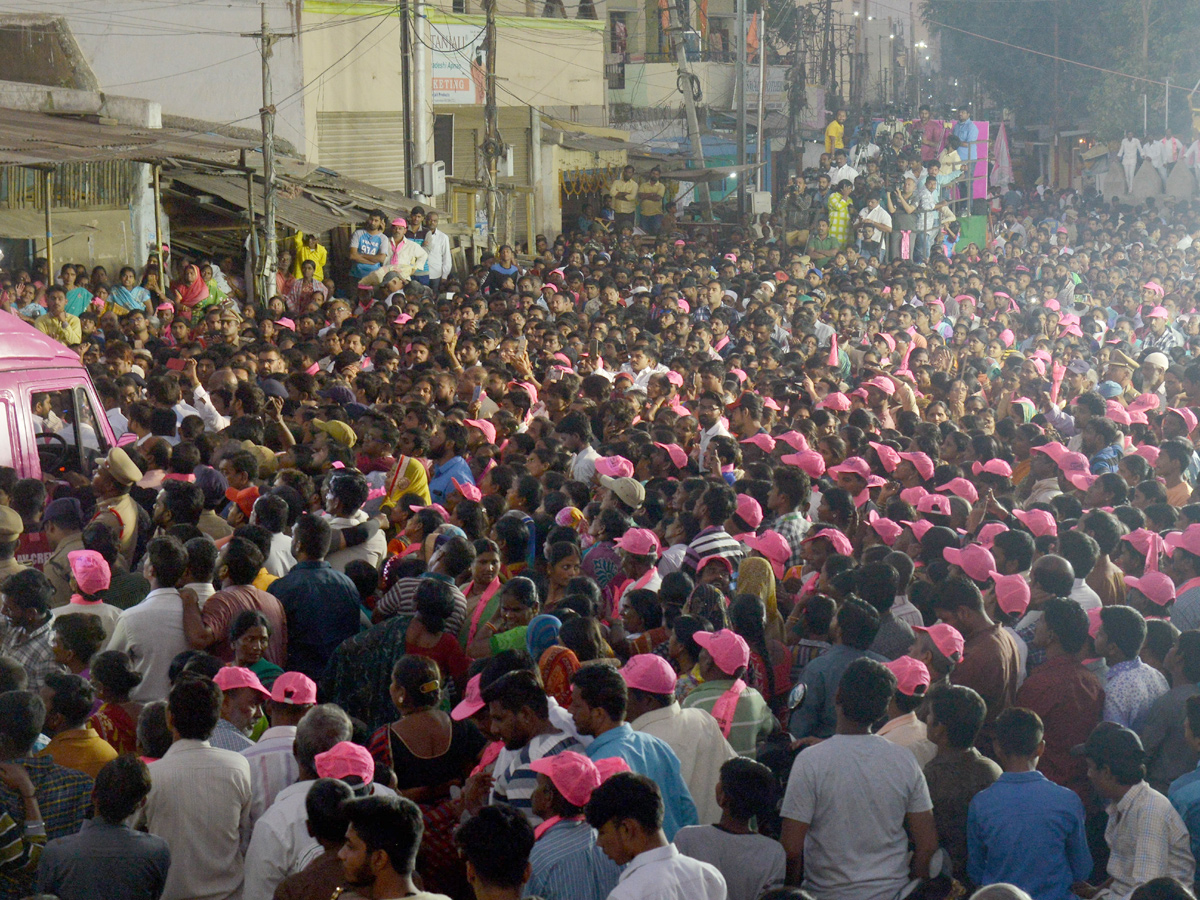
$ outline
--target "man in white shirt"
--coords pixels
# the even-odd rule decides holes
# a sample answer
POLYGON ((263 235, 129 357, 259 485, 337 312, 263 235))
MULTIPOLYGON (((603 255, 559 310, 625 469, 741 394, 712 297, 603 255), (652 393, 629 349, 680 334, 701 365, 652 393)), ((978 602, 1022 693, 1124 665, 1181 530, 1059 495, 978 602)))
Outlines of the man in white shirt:
POLYGON ((715 866, 681 855, 675 845, 667 840, 662 828, 664 809, 658 785, 645 776, 624 772, 611 777, 594 790, 586 808, 586 820, 597 832, 597 846, 619 866, 624 866, 617 886, 608 896, 608 900, 672 900, 685 897, 689 900, 727 900, 726 880, 715 866))
POLYGON ((595 463, 602 456, 591 444, 593 437, 590 423, 584 412, 568 412, 555 427, 555 432, 562 442, 565 449, 574 454, 571 461, 572 479, 590 485, 595 474, 595 463))
POLYGON ((305 800, 318 776, 316 758, 351 738, 353 725, 345 711, 332 704, 315 706, 298 723, 293 745, 298 774, 297 781, 280 791, 273 802, 255 823, 245 858, 245 882, 243 897, 272 897, 277 886, 287 876, 298 872, 321 852, 320 844, 308 834, 305 800))
POLYGON ((1132 130, 1126 130, 1117 155, 1123 165, 1127 193, 1132 193, 1132 185, 1138 162, 1142 155, 1142 143, 1135 138, 1132 130))
POLYGON ((242 896, 243 851, 249 832, 249 813, 251 797, 249 762, 237 753, 212 747, 208 740, 220 717, 221 691, 214 683, 205 679, 182 679, 171 691, 168 701, 168 720, 174 740, 164 757, 149 765, 152 786, 140 817, 148 832, 167 840, 171 854, 171 863, 163 896, 164 900, 236 900, 242 896))
POLYGON ((175 586, 188 568, 188 555, 183 545, 173 536, 161 535, 152 539, 147 547, 143 573, 150 583, 150 593, 138 604, 122 612, 106 649, 123 651, 129 655, 134 669, 142 674, 142 682, 129 694, 133 702, 146 703, 165 698, 170 690, 168 674, 170 663, 177 654, 189 649, 183 625, 183 601, 175 586))
POLYGON ((717 722, 709 712, 698 708, 682 709, 674 699, 675 677, 671 665, 655 654, 639 654, 631 657, 621 671, 629 690, 627 716, 634 731, 643 731, 664 740, 679 757, 681 774, 695 802, 700 825, 711 825, 721 821, 722 811, 714 795, 722 764, 738 755, 722 734, 717 722))
POLYGON ((892 232, 892 219, 887 210, 881 206, 877 193, 869 195, 866 209, 860 209, 856 225, 859 235, 859 251, 865 257, 875 257, 880 263, 884 261, 883 249, 886 236, 892 232))
POLYGON ((829 173, 831 184, 836 185, 845 180, 852 182, 858 177, 859 173, 853 166, 848 164, 846 150, 836 150, 834 156, 834 163, 829 173))
POLYGON ((634 376, 633 388, 646 391, 649 380, 654 374, 664 374, 669 371, 667 367, 659 364, 657 348, 648 342, 637 342, 631 349, 629 362, 618 371, 634 376))
MULTIPOLYGON (((329 479, 325 500, 326 518, 331 528, 340 529, 362 524, 370 518, 362 508, 369 494, 369 487, 364 475, 350 472, 340 472, 329 479)), ((386 539, 382 532, 378 532, 363 543, 331 553, 325 559, 332 568, 344 572, 347 563, 353 560, 364 560, 377 569, 386 554, 386 539)))
POLYGON ((1161 178, 1163 190, 1165 193, 1168 177, 1168 173, 1164 164, 1164 143, 1160 140, 1148 140, 1142 147, 1142 156, 1149 160, 1161 178))
POLYGON ((292 538, 286 531, 289 509, 286 501, 281 497, 265 493, 256 500, 250 518, 250 523, 264 528, 272 534, 270 550, 264 562, 264 567, 272 576, 281 577, 295 567, 296 561, 291 551, 292 538))
POLYGON ((724 407, 720 396, 714 392, 704 392, 699 397, 694 405, 693 412, 697 419, 700 429, 700 437, 698 451, 698 460, 703 463, 709 443, 714 436, 729 436, 729 431, 721 420, 724 407))
POLYGON ((428 257, 427 262, 429 285, 436 296, 442 279, 451 273, 453 266, 449 237, 443 232, 437 230, 439 215, 436 211, 430 211, 425 218, 426 226, 423 247, 428 257))
POLYGON ((298 779, 299 770, 294 751, 297 727, 302 718, 315 706, 317 698, 316 684, 306 676, 297 672, 286 672, 277 677, 272 686, 267 708, 270 726, 255 744, 240 752, 250 763, 252 795, 250 822, 251 827, 271 805, 279 793, 298 779))

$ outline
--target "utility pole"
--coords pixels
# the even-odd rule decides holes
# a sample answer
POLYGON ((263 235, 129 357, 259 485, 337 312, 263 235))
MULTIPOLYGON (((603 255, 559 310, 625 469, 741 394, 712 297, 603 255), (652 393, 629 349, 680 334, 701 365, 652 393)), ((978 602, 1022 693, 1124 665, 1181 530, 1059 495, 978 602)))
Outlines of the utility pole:
POLYGON ((758 30, 759 77, 757 114, 756 125, 756 148, 755 161, 758 167, 756 171, 756 190, 762 192, 764 185, 764 177, 763 152, 764 148, 763 131, 766 81, 766 31, 765 24, 768 0, 762 0, 760 12, 760 22, 758 30))
POLYGON ((505 150, 498 129, 498 112, 496 100, 496 51, 497 45, 496 0, 484 0, 486 17, 484 49, 485 55, 485 135, 483 151, 487 167, 487 200, 486 204, 487 226, 487 250, 492 251, 496 245, 497 193, 497 178, 498 160, 505 150))
MULTIPOLYGON (((696 87, 698 83, 691 72, 686 53, 685 28, 681 22, 678 6, 675 0, 668 0, 669 26, 678 69, 677 84, 683 93, 692 158, 697 169, 702 171, 705 167, 705 161, 697 109, 696 87)), ((705 221, 713 221, 711 197, 707 181, 700 180, 696 184, 695 189, 702 208, 705 221)))
MULTIPOLYGON (((736 138, 737 146, 737 165, 743 168, 746 164, 746 142, 747 132, 746 97, 747 49, 747 26, 746 7, 748 0, 736 0, 736 27, 738 44, 737 48, 736 95, 735 102, 737 110, 736 138)), ((746 213, 745 180, 744 169, 740 169, 735 184, 738 217, 739 223, 743 222, 746 213)))
POLYGON ((271 283, 275 273, 277 254, 275 226, 276 200, 274 123, 276 111, 273 101, 273 91, 270 67, 274 44, 281 39, 295 37, 294 33, 273 33, 269 26, 265 0, 260 3, 261 15, 261 32, 242 35, 259 39, 262 62, 262 106, 260 110, 264 167, 263 171, 264 187, 263 251, 260 259, 261 265, 257 281, 257 299, 264 306, 273 292, 271 283))

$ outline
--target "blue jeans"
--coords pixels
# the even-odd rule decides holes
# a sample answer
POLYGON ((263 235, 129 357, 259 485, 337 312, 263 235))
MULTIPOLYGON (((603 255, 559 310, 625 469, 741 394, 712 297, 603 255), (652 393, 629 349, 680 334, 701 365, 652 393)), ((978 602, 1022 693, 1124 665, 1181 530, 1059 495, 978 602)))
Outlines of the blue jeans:
POLYGON ((647 233, 653 235, 657 235, 661 228, 662 214, 652 216, 640 215, 641 225, 642 229, 647 233))
POLYGON ((930 248, 930 233, 927 231, 916 231, 914 234, 914 240, 913 261, 919 264, 926 262, 929 256, 930 248))

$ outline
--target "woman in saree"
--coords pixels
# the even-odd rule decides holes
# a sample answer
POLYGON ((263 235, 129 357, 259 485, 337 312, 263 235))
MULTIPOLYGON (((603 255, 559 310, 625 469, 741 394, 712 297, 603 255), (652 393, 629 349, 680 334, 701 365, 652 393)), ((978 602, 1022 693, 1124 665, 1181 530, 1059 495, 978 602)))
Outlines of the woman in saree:
POLYGON ((558 642, 563 623, 555 615, 541 614, 531 620, 526 635, 526 645, 532 659, 537 662, 546 693, 553 698, 564 708, 569 706, 571 698, 571 678, 580 667, 579 660, 572 651, 558 642))
POLYGON ((143 311, 147 316, 151 315, 152 296, 146 288, 137 285, 136 271, 132 267, 126 266, 119 271, 118 284, 111 289, 109 296, 109 302, 106 311, 111 310, 119 316, 123 316, 134 310, 143 311))
POLYGON ((102 738, 110 744, 119 754, 135 752, 137 745, 136 725, 143 705, 129 700, 129 694, 142 680, 141 674, 134 670, 127 654, 120 651, 102 651, 91 660, 90 678, 101 704, 91 718, 90 723, 102 738))
POLYGON ((766 634, 769 639, 782 642, 784 637, 784 621, 778 609, 776 578, 770 562, 763 557, 748 557, 739 564, 737 588, 739 593, 756 595, 762 601, 766 610, 766 634))
POLYGON ((198 307, 202 307, 209 298, 209 288, 202 276, 200 268, 194 264, 188 264, 184 271, 182 279, 172 287, 173 298, 183 309, 187 310, 189 314, 198 307))
POLYGON ((67 301, 66 310, 68 314, 77 316, 87 309, 92 299, 92 293, 78 284, 78 272, 73 264, 65 264, 60 271, 60 276, 63 288, 66 293, 67 301))

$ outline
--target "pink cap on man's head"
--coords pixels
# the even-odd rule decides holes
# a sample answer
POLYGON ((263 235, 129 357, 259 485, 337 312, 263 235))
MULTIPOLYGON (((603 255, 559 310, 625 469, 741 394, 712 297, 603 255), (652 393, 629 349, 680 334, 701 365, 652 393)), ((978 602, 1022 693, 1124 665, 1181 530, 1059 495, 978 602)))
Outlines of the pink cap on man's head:
POLYGON ((977 477, 984 472, 1006 478, 1011 478, 1012 474, 1012 469, 1009 463, 1000 459, 993 459, 983 463, 976 461, 972 464, 972 471, 977 477))
POLYGON ((407 221, 402 217, 396 217, 391 220, 391 225, 399 227, 407 227, 407 221))
POLYGON ((270 694, 253 671, 248 668, 237 666, 229 665, 220 669, 213 678, 214 683, 223 691, 246 688, 254 690, 264 697, 269 698, 270 694))
POLYGON ((1127 586, 1136 589, 1158 606, 1165 606, 1176 599, 1177 591, 1176 586, 1171 578, 1159 571, 1147 571, 1139 578, 1126 575, 1123 580, 1127 586))
POLYGON ((927 494, 919 499, 916 505, 917 511, 924 514, 934 514, 947 516, 951 516, 951 508, 949 498, 945 496, 936 494, 927 494))
POLYGON ((1031 597, 1030 585, 1021 574, 1003 575, 993 570, 989 574, 994 582, 997 603, 1001 610, 1007 614, 1023 614, 1029 605, 1031 597))
POLYGON ((751 550, 759 553, 770 562, 777 578, 782 578, 786 564, 791 556, 791 548, 786 539, 776 531, 767 530, 761 535, 748 534, 741 540, 751 550))
POLYGON ((1102 621, 1101 614, 1103 607, 1094 607, 1086 611, 1089 623, 1088 628, 1089 637, 1096 638, 1102 625, 1102 621))
POLYGON ((1064 477, 1076 488, 1081 491, 1087 491, 1101 476, 1080 472, 1064 473, 1064 477))
POLYGON ((318 754, 314 758, 316 772, 319 777, 344 780, 350 777, 358 777, 362 783, 369 784, 374 780, 375 764, 372 755, 366 748, 348 741, 343 741, 336 744, 328 751, 318 754))
POLYGON ((451 480, 453 485, 465 499, 476 502, 481 501, 483 495, 481 489, 472 484, 462 484, 457 479, 452 477, 451 480))
POLYGON ((975 503, 978 499, 978 492, 974 485, 966 479, 961 477, 957 477, 936 488, 936 490, 943 493, 948 492, 970 503, 975 503))
POLYGON ((909 461, 914 467, 923 480, 928 480, 933 477, 935 467, 931 458, 923 452, 917 451, 911 452, 899 452, 898 455, 900 459, 909 461))
POLYGON ((497 434, 495 425, 489 421, 484 419, 464 419, 464 426, 475 428, 482 432, 485 438, 490 445, 495 443, 497 434))
POLYGON ((451 710, 451 718, 457 721, 468 719, 480 712, 486 705, 482 699, 481 686, 481 676, 477 673, 468 680, 463 699, 451 710))
POLYGON ((962 661, 964 652, 965 642, 960 632, 952 626, 944 623, 937 623, 929 627, 913 626, 913 630, 928 634, 933 644, 946 659, 957 663, 962 661))
POLYGON ((927 689, 931 683, 930 673, 923 662, 908 656, 901 656, 896 659, 883 663, 894 674, 897 680, 897 691, 907 696, 915 696, 925 691, 918 689, 927 689))
POLYGON ((839 412, 848 411, 851 407, 851 403, 848 397, 842 392, 832 392, 815 404, 816 408, 828 409, 839 412))
POLYGON ((869 477, 870 473, 870 468, 866 461, 859 457, 854 456, 846 459, 840 464, 833 466, 828 469, 828 474, 855 474, 865 479, 869 477))
POLYGON ((1195 413, 1188 407, 1172 408, 1168 407, 1167 412, 1173 413, 1179 416, 1183 421, 1187 429, 1189 435, 1196 430, 1198 423, 1198 419, 1195 413))
POLYGON ((639 556, 659 556, 660 544, 656 535, 652 530, 641 528, 631 528, 615 541, 615 546, 631 554, 639 556))
POLYGON ((1169 318, 1169 312, 1162 306, 1155 306, 1150 312, 1146 314, 1145 318, 1169 318))
POLYGON ((633 477, 635 468, 631 461, 619 455, 609 457, 601 457, 595 461, 595 470, 598 474, 615 478, 633 477))
POLYGON ((754 530, 763 522, 763 514, 761 506, 757 500, 746 494, 738 494, 736 498, 736 515, 754 530))
POLYGON ((791 447, 796 451, 802 451, 810 449, 808 443, 804 435, 794 430, 790 430, 776 437, 777 441, 781 441, 791 447))
POLYGON ((880 515, 872 509, 868 516, 868 524, 888 547, 892 546, 903 530, 902 526, 889 518, 880 515))
POLYGON ((872 441, 868 443, 876 452, 882 466, 889 473, 893 472, 900 461, 900 457, 898 451, 888 445, 872 441))
POLYGON ((1013 516, 1030 530, 1036 538, 1045 535, 1057 535, 1057 521, 1048 511, 1035 509, 1026 511, 1017 509, 1013 511, 1013 516))
POLYGON ((1048 456, 1053 460, 1057 462, 1067 450, 1065 446, 1060 442, 1056 441, 1052 441, 1040 446, 1032 447, 1030 453, 1042 453, 1048 456))
POLYGON ((696 565, 696 572, 698 576, 709 564, 716 564, 722 567, 732 576, 734 568, 732 561, 728 557, 714 554, 702 557, 696 565))
POLYGON ((688 458, 686 453, 680 445, 673 443, 668 444, 666 443, 654 442, 654 446, 666 451, 673 465, 678 469, 682 469, 687 466, 688 458))
POLYGON ((1151 280, 1143 284, 1143 289, 1148 290, 1160 296, 1164 296, 1164 288, 1155 281, 1151 280))
POLYGON ((781 462, 788 465, 793 465, 802 469, 814 479, 822 476, 826 470, 825 461, 821 454, 812 450, 804 450, 793 454, 788 454, 781 457, 781 462))
POLYGON ((271 688, 271 698, 274 702, 299 706, 317 704, 317 687, 314 681, 307 676, 299 672, 291 671, 283 673, 277 677, 271 688))
POLYGON ((881 376, 877 376, 861 384, 861 387, 876 389, 888 396, 892 396, 895 391, 895 384, 890 380, 881 376))
POLYGON ((995 570, 995 561, 991 552, 979 544, 973 543, 962 549, 947 547, 943 548, 943 557, 947 562, 960 568, 971 578, 976 581, 985 581, 990 577, 990 573, 995 570))
POLYGON ((912 521, 906 520, 902 520, 900 524, 909 527, 918 541, 921 541, 926 533, 931 529, 935 527, 933 523, 927 520, 918 520, 912 521))
POLYGON ((633 655, 619 671, 629 688, 640 690, 655 694, 673 694, 676 683, 676 675, 670 664, 662 656, 650 653, 633 655))
POLYGON ((410 511, 414 512, 418 512, 425 509, 431 509, 442 515, 444 519, 448 520, 451 517, 449 513, 442 504, 432 503, 427 506, 423 506, 415 504, 409 506, 410 511))
POLYGON ((1140 456, 1148 461, 1152 466, 1156 464, 1160 452, 1160 448, 1156 446, 1145 444, 1141 444, 1132 451, 1132 455, 1140 456))
POLYGON ((769 454, 774 450, 776 443, 775 439, 769 434, 765 432, 761 432, 739 442, 745 444, 753 444, 765 453, 769 454))
POLYGON ((990 522, 983 525, 976 534, 976 542, 991 551, 996 535, 1010 530, 1008 526, 1002 523, 996 522, 990 522))
POLYGON ((604 780, 620 771, 630 771, 628 764, 618 756, 595 761, 580 753, 573 751, 566 751, 555 755, 543 757, 529 764, 530 770, 547 776, 565 800, 575 806, 582 807, 588 803, 593 792, 604 780))
POLYGON ((693 637, 700 647, 708 651, 717 667, 726 674, 733 675, 740 669, 749 666, 750 653, 749 646, 745 639, 730 629, 722 629, 715 632, 697 632, 693 637))
POLYGON ((81 592, 88 595, 94 595, 109 588, 111 581, 111 570, 106 560, 99 552, 92 550, 74 550, 67 553, 70 570, 81 592))
POLYGON ((683 383, 683 376, 678 372, 671 370, 666 373, 668 381, 670 384, 676 387, 682 387, 683 383))
POLYGON ((823 528, 803 539, 802 543, 806 543, 821 538, 829 540, 833 546, 836 553, 843 555, 852 555, 852 547, 850 539, 843 533, 831 528, 823 528))
POLYGON ((1175 549, 1180 548, 1194 555, 1200 556, 1200 524, 1191 524, 1183 532, 1170 532, 1164 539, 1167 556, 1172 556, 1175 549))
POLYGON ((1082 453, 1071 451, 1066 451, 1056 460, 1060 469, 1063 473, 1082 473, 1087 474, 1090 470, 1090 464, 1087 456, 1082 453))
POLYGON ((913 506, 922 498, 929 495, 929 491, 919 485, 901 490, 899 497, 906 503, 913 506))

